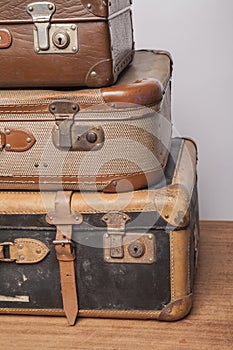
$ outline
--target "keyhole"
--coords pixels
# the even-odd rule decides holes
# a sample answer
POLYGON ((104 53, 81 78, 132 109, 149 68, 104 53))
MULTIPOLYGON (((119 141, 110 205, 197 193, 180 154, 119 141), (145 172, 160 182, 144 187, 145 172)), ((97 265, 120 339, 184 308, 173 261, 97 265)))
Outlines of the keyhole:
POLYGON ((58 37, 58 41, 59 45, 62 45, 63 43, 63 39, 60 35, 60 37, 58 37))
POLYGON ((62 30, 57 30, 53 35, 52 39, 55 46, 60 49, 65 49, 70 43, 70 38, 67 32, 62 30))
POLYGON ((135 254, 137 254, 138 250, 137 246, 136 248, 135 246, 134 249, 135 254))

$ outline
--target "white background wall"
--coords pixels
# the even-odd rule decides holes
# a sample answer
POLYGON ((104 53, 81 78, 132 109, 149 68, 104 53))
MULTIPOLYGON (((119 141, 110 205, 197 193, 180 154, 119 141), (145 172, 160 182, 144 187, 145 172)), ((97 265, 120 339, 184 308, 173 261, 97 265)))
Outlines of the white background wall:
POLYGON ((133 10, 134 14, 135 40, 137 49, 147 48, 165 49, 171 51, 174 61, 173 90, 173 125, 181 135, 193 138, 197 143, 199 151, 199 163, 198 168, 200 209, 201 219, 210 220, 233 220, 233 114, 232 110, 233 98, 233 0, 134 0, 133 10))

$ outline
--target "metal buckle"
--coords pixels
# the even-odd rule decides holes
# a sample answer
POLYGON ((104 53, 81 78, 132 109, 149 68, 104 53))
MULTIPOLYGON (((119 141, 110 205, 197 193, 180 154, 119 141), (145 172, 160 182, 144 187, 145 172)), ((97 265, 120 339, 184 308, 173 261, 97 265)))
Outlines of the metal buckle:
POLYGON ((4 255, 4 251, 3 247, 5 246, 11 246, 15 245, 11 242, 2 242, 4 243, 0 243, 0 247, 1 247, 3 248, 0 248, 0 261, 5 262, 14 262, 15 260, 16 259, 5 258, 4 255))
POLYGON ((54 240, 53 243, 55 245, 60 245, 65 246, 63 245, 69 244, 74 247, 74 243, 70 240, 54 240))

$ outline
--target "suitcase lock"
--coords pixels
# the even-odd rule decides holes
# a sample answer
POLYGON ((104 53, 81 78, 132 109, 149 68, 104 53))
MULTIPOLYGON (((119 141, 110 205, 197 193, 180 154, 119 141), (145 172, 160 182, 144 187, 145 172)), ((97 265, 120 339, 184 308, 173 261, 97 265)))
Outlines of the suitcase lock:
POLYGON ((55 147, 61 150, 74 151, 94 151, 98 150, 103 147, 105 137, 103 129, 101 126, 88 125, 84 125, 80 123, 80 118, 76 118, 77 113, 79 110, 78 104, 70 101, 62 100, 60 101, 56 101, 50 104, 49 109, 52 114, 54 114, 56 124, 52 132, 52 140, 55 147))
POLYGON ((149 233, 145 234, 135 233, 130 233, 126 232, 126 223, 130 221, 130 217, 124 213, 112 211, 106 214, 102 217, 102 221, 106 223, 107 227, 107 233, 103 236, 104 246, 104 258, 105 262, 110 263, 123 263, 146 264, 151 264, 155 262, 155 236, 149 233))
POLYGON ((56 6, 51 2, 35 2, 27 5, 27 12, 32 18, 34 25, 33 35, 34 39, 34 49, 36 53, 41 54, 53 54, 60 53, 58 54, 76 53, 78 50, 78 44, 77 25, 73 23, 51 23, 51 19, 53 15, 56 10, 56 6))

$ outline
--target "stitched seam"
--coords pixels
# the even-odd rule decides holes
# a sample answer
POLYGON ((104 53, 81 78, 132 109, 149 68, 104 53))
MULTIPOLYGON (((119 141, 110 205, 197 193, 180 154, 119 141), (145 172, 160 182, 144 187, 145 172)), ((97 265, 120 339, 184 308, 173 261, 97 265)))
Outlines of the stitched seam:
MULTIPOLYGON (((109 178, 114 177, 122 177, 120 176, 128 177, 138 175, 142 175, 147 174, 143 171, 141 172, 127 173, 115 174, 97 175, 98 178, 102 178, 109 177, 109 178)), ((42 179, 53 178, 71 178, 74 176, 70 175, 60 175, 62 176, 56 175, 45 175, 47 176, 39 175, 30 175, 27 177, 32 178, 36 178, 41 177, 42 179)), ((158 170, 160 170, 162 166, 152 169, 145 171, 148 172, 152 172, 158 170)), ((16 178, 23 178, 27 176, 25 175, 14 175, 11 177, 16 178)), ((85 175, 81 175, 80 178, 92 178, 95 176, 85 175)), ((0 183, 1 182, 9 182, 9 180, 4 180, 0 179, 0 183)), ((0 178, 3 177, 10 177, 7 175, 0 175, 0 178)), ((96 183, 98 182, 94 182, 92 183, 96 183)))
POLYGON ((175 288, 174 271, 175 268, 174 263, 174 231, 170 232, 170 270, 171 268, 170 274, 171 292, 171 297, 172 301, 175 300, 175 288))

